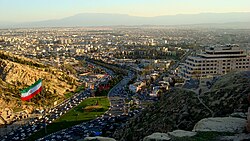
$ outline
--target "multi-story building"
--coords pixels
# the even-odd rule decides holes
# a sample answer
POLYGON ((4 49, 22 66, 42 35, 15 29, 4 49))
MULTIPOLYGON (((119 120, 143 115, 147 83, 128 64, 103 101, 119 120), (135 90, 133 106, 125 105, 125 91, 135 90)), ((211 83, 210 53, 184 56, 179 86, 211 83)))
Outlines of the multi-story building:
POLYGON ((222 75, 227 73, 231 71, 239 71, 250 70, 250 57, 247 51, 242 49, 237 45, 226 45, 224 46, 219 46, 207 47, 204 52, 200 53, 195 56, 188 56, 185 62, 180 67, 180 76, 184 78, 184 79, 195 78, 203 78, 212 77, 218 75, 222 75))

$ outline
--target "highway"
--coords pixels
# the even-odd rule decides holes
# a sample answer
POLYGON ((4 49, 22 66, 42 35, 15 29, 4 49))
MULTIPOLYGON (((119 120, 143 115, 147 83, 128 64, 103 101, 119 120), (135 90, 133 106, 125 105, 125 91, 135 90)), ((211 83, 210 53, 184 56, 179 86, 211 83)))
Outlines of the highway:
MULTIPOLYGON (((13 131, 8 134, 1 137, 1 141, 21 140, 25 140, 26 139, 34 133, 41 129, 44 129, 46 123, 46 125, 47 125, 51 123, 58 118, 67 112, 74 107, 78 105, 85 99, 89 97, 90 97, 90 89, 86 89, 85 91, 78 93, 77 93, 73 96, 55 107, 51 109, 47 109, 46 114, 46 115, 41 118, 34 118, 34 119, 29 121, 28 124, 26 124, 18 128, 14 131, 13 131)), ((95 82, 95 84, 97 87, 99 83, 104 81, 108 81, 110 78, 109 76, 105 76, 105 77, 100 79, 95 82)), ((107 73, 111 73, 113 76, 113 72, 112 71, 108 71, 107 73)))
POLYGON ((112 88, 108 94, 108 96, 110 100, 111 105, 109 110, 103 115, 91 121, 80 124, 51 134, 42 138, 38 139, 38 141, 46 140, 50 141, 65 140, 75 140, 82 139, 89 136, 95 136, 99 135, 112 137, 113 132, 118 128, 122 128, 128 120, 130 118, 139 113, 139 111, 137 110, 127 113, 129 114, 125 114, 124 115, 123 110, 125 103, 124 104, 124 99, 127 95, 123 88, 134 76, 130 71, 129 75, 124 77, 117 85, 112 88))
MULTIPOLYGON (((124 76, 122 80, 111 89, 108 94, 108 97, 110 101, 110 107, 108 111, 101 117, 97 117, 97 118, 91 121, 87 122, 68 128, 46 136, 37 140, 47 140, 51 141, 60 140, 75 140, 90 136, 102 135, 107 136, 112 136, 112 133, 118 128, 124 127, 127 120, 140 112, 137 110, 124 114, 125 100, 124 100, 128 95, 124 88, 127 84, 134 76, 133 72, 129 72, 128 76, 124 76)), ((8 135, 2 136, 2 141, 19 140, 25 140, 34 133, 42 129, 44 130, 45 124, 47 125, 51 123, 58 118, 69 111, 69 110, 78 105, 86 98, 90 97, 90 89, 87 89, 84 91, 76 94, 55 107, 51 109, 47 109, 46 115, 41 118, 36 118, 32 120, 27 124, 21 127, 16 130, 9 133, 8 135)), ((103 78, 100 79, 95 82, 95 86, 98 86, 100 82, 107 81, 111 78, 108 76, 114 76, 113 72, 105 68, 101 67, 103 69, 109 74, 103 78)))

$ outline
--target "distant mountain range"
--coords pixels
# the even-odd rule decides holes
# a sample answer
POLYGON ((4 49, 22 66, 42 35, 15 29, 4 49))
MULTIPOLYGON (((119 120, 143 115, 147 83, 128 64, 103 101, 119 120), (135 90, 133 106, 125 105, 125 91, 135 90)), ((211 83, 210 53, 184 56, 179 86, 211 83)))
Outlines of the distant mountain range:
POLYGON ((18 23, 14 23, 0 22, 0 28, 8 28, 29 27, 64 27, 87 26, 117 26, 121 25, 125 26, 142 25, 168 25, 166 26, 173 25, 191 25, 195 24, 202 25, 207 24, 211 25, 212 24, 218 26, 218 24, 225 24, 230 27, 229 25, 236 25, 250 28, 250 12, 239 12, 235 13, 212 13, 190 14, 186 14, 172 15, 152 17, 142 17, 132 16, 124 14, 115 14, 93 13, 87 13, 79 14, 72 16, 60 19, 41 21, 32 22, 18 23))

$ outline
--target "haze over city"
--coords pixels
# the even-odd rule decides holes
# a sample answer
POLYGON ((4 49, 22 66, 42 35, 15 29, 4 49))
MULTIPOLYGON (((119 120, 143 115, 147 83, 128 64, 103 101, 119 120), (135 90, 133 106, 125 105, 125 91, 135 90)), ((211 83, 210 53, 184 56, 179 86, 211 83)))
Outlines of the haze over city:
POLYGON ((244 12, 250 12, 250 7, 249 9, 250 1, 248 0, 75 0, 71 1, 67 0, 0 0, 0 21, 9 22, 25 22, 46 20, 53 19, 58 19, 67 17, 82 13, 100 13, 123 14, 127 14, 131 16, 147 17, 151 17, 167 15, 188 14, 211 13, 221 13, 244 12))

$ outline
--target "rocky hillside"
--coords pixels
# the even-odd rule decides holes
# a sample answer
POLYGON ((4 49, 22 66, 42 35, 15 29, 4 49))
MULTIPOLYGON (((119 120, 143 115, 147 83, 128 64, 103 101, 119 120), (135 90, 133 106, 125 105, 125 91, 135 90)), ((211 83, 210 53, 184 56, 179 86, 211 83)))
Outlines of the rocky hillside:
POLYGON ((128 125, 124 128, 117 131, 114 135, 115 138, 119 140, 142 140, 144 137, 156 132, 162 132, 166 133, 175 129, 192 130, 195 124, 200 120, 207 117, 218 117, 227 116, 237 111, 246 112, 249 105, 248 98, 250 94, 250 72, 238 72, 234 73, 228 74, 218 79, 212 86, 210 91, 199 96, 193 92, 181 89, 174 89, 165 94, 165 95, 160 102, 156 103, 152 106, 145 109, 141 114, 129 121, 128 125))
POLYGON ((41 77, 43 80, 43 91, 45 95, 47 104, 53 104, 54 101, 58 100, 63 99, 66 91, 73 91, 77 88, 77 83, 76 78, 58 70, 52 67, 41 64, 36 61, 22 57, 21 57, 0 51, 0 100, 1 104, 0 111, 4 110, 4 108, 9 108, 13 109, 17 107, 23 108, 25 108, 21 106, 26 106, 32 104, 35 106, 42 104, 41 95, 37 95, 31 102, 24 102, 20 101, 20 94, 19 90, 24 88, 32 84, 41 77))

